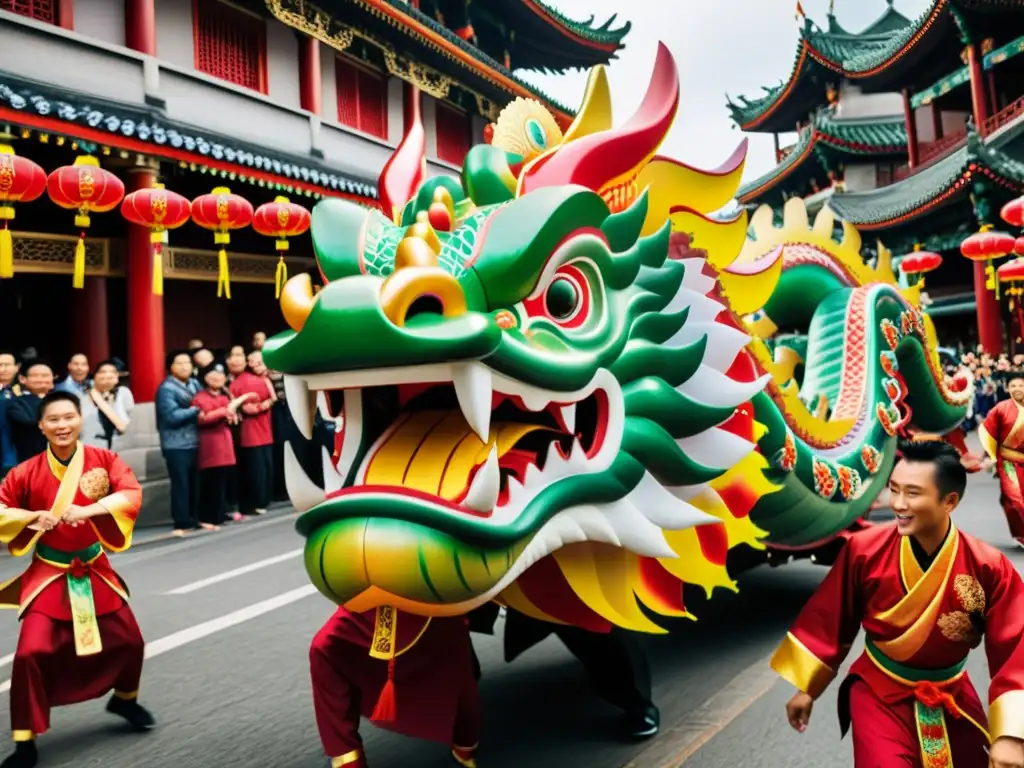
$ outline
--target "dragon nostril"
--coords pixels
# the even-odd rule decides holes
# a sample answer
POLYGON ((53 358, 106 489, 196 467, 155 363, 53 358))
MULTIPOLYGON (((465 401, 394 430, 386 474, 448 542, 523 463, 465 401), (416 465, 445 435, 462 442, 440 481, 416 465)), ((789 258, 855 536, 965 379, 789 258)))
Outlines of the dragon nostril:
POLYGON ((441 299, 434 295, 426 295, 418 297, 412 302, 407 311, 405 317, 406 324, 415 317, 433 315, 440 316, 444 315, 444 305, 441 299))

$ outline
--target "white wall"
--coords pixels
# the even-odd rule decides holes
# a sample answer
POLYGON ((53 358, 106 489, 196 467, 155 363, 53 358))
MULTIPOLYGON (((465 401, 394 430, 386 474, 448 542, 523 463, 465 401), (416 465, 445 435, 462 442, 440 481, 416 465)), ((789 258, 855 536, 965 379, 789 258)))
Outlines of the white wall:
POLYGON ((74 18, 74 31, 84 36, 96 39, 112 45, 125 46, 125 5, 124 0, 88 0, 88 3, 80 3, 74 18))
POLYGON ((274 19, 268 19, 266 33, 268 96, 278 104, 290 108, 299 109, 301 102, 299 88, 299 42, 295 31, 274 19))
POLYGON ((390 75, 387 79, 388 113, 388 135, 387 139, 389 144, 396 146, 400 143, 404 135, 404 81, 390 75))
POLYGON ((845 170, 845 186, 847 192, 857 192, 870 190, 877 188, 877 170, 875 165, 865 164, 859 165, 848 165, 845 170))
POLYGON ((838 117, 849 118, 884 117, 903 114, 903 104, 902 95, 898 93, 864 94, 859 86, 844 81, 840 87, 839 99, 836 113, 838 117))
POLYGON ((170 64, 187 69, 193 69, 195 60, 192 12, 192 3, 185 0, 155 0, 157 48, 157 57, 170 64))
POLYGON ((322 112, 322 119, 329 123, 336 123, 338 113, 336 71, 335 61, 336 56, 335 50, 323 43, 319 43, 320 49, 322 112))

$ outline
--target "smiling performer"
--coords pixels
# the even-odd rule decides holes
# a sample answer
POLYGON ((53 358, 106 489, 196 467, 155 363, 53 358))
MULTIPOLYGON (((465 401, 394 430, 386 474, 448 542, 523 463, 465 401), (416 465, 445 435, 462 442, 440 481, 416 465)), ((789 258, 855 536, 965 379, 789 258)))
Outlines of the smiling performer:
POLYGON ((1024 491, 1021 486, 1024 479, 1024 371, 1009 371, 1004 374, 1010 399, 998 403, 989 413, 979 428, 979 435, 983 448, 997 466, 1001 492, 1000 500, 1011 535, 1020 547, 1024 547, 1024 491))
POLYGON ((866 632, 865 651, 854 663, 838 694, 842 734, 852 725, 856 768, 949 768, 1024 768, 1024 585, 1009 559, 988 545, 956 529, 950 516, 963 497, 967 477, 955 447, 936 441, 906 444, 890 478, 891 506, 897 517, 897 524, 872 527, 852 536, 772 659, 772 668, 800 690, 787 704, 787 717, 794 730, 805 731, 815 701, 833 680, 862 624, 866 632), (984 640, 990 675, 989 720, 965 671, 967 654, 984 640))
POLYGON ((82 420, 78 396, 54 390, 41 401, 39 426, 48 441, 47 451, 15 467, 0 486, 0 539, 15 557, 33 552, 30 566, 21 576, 0 585, 0 606, 18 609, 22 624, 12 669, 10 703, 15 752, 0 764, 0 768, 30 768, 39 762, 34 738, 49 729, 51 708, 98 698, 113 690, 106 709, 140 730, 154 726, 152 715, 136 701, 143 663, 144 641, 127 601, 128 589, 113 569, 103 549, 119 552, 129 548, 142 493, 133 472, 113 452, 79 443, 82 420))

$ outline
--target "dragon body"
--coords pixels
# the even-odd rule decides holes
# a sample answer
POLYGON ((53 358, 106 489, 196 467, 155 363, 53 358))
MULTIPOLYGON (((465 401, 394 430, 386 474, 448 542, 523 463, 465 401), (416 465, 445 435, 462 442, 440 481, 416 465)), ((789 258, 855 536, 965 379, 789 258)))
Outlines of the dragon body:
MULTIPOLYGON (((612 625, 648 632, 664 632, 651 616, 688 616, 680 584, 736 589, 726 564, 731 550, 807 549, 834 538, 864 515, 893 461, 896 431, 912 419, 924 430, 945 432, 963 418, 965 402, 946 390, 938 371, 931 332, 912 292, 898 288, 886 261, 866 267, 852 226, 836 242, 830 213, 809 226, 803 207, 789 206, 783 229, 758 211, 749 239, 746 212, 728 220, 711 216, 732 200, 742 174, 745 145, 717 170, 701 171, 655 154, 679 107, 675 61, 661 46, 648 92, 635 116, 614 128, 604 70, 593 70, 579 116, 564 134, 550 130, 527 151, 514 125, 498 125, 467 155, 461 179, 423 179, 423 130, 415 125, 381 174, 382 213, 339 200, 323 200, 313 211, 312 235, 323 287, 316 293, 307 274, 290 279, 281 296, 282 311, 291 329, 266 342, 266 362, 286 375, 287 401, 300 428, 308 435, 316 408, 342 423, 333 452, 324 450, 324 489, 312 484, 288 449, 286 472, 311 580, 326 597, 357 612, 388 606, 428 616, 462 615, 492 600, 541 620, 601 631, 612 625)), ((502 117, 547 125, 521 104, 502 117)))

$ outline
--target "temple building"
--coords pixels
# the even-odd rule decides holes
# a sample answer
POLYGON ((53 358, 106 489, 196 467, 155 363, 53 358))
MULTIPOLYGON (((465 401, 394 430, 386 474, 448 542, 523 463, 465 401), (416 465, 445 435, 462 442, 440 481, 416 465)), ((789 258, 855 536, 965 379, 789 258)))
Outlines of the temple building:
MULTIPOLYGON (((377 176, 402 137, 416 99, 426 132, 429 175, 457 174, 463 156, 505 105, 517 97, 539 98, 565 128, 574 115, 516 75, 522 69, 557 71, 609 62, 620 48, 630 25, 577 23, 536 0, 324 0, 319 4, 295 0, 0 0, 0 142, 50 173, 86 154, 122 180, 128 193, 159 183, 191 200, 224 185, 256 207, 281 195, 309 209, 321 197, 342 196, 366 206, 377 206, 377 176)), ((0 347, 18 350, 32 345, 59 370, 73 352, 84 351, 93 362, 115 355, 127 361, 136 401, 149 402, 164 374, 165 351, 197 337, 213 348, 248 341, 257 329, 273 334, 284 327, 274 295, 276 241, 247 228, 233 232, 228 250, 232 300, 217 298, 218 255, 212 232, 189 223, 170 233, 162 254, 163 296, 154 293, 149 229, 127 222, 117 210, 93 214, 87 234, 84 288, 71 287, 78 232, 74 212, 61 209, 45 195, 14 208, 14 279, 0 279, 0 306, 5 307, 0 347)), ((289 273, 315 269, 308 234, 292 240, 287 262, 289 273)))
POLYGON ((786 80, 755 97, 728 101, 732 118, 743 131, 775 134, 777 166, 739 190, 740 203, 753 208, 765 203, 778 210, 791 196, 803 197, 812 211, 825 205, 860 229, 867 245, 880 241, 897 256, 919 248, 943 254, 942 268, 926 276, 930 308, 942 342, 982 343, 993 353, 1005 350, 1009 315, 1008 303, 998 301, 983 262, 971 262, 959 255, 960 242, 986 224, 1009 229, 998 217, 1002 204, 1024 192, 1024 54, 1024 5, 1002 0, 932 0, 917 19, 902 15, 889 0, 884 14, 866 29, 855 33, 843 28, 831 7, 824 30, 804 16, 797 41, 793 67, 786 80), (778 135, 796 130, 797 141, 781 148, 778 135))

